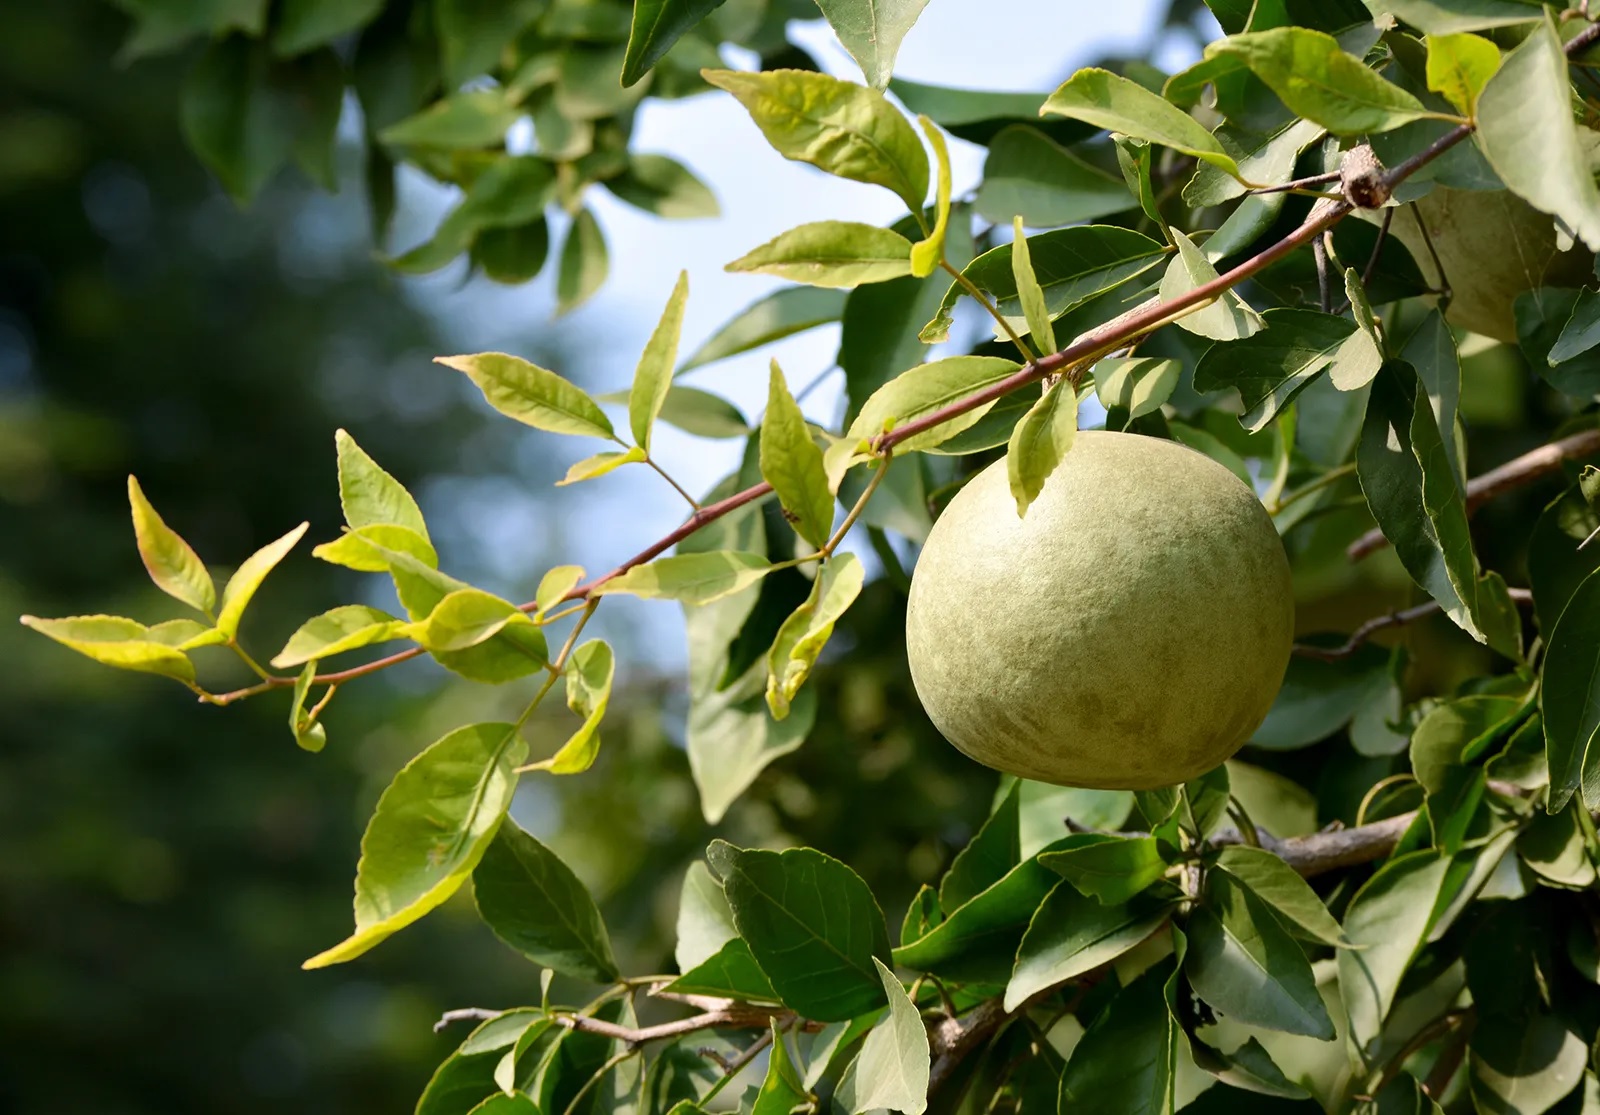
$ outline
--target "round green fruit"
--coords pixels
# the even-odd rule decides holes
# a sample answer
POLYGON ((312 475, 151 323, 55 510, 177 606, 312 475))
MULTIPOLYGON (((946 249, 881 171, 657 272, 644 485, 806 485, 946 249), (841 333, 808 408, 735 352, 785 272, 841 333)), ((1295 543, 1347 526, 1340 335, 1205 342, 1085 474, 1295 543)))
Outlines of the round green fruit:
POLYGON ((1175 442, 1128 434, 1082 431, 1023 518, 1018 516, 1003 459, 971 479, 937 521, 916 564, 907 610, 907 649, 914 685, 931 719, 952 744, 986 766, 1038 781, 1091 788, 1148 789, 1181 783, 1215 767, 1233 754, 1262 722, 1282 682, 1291 648, 1294 609, 1288 561, 1270 518, 1251 489, 1218 463, 1175 442))
MULTIPOLYGON (((1513 305, 1518 294, 1542 286, 1582 287, 1592 274, 1593 256, 1580 245, 1564 253, 1558 250, 1553 219, 1506 190, 1474 191, 1438 187, 1412 204, 1415 215, 1397 210, 1391 220, 1390 231, 1403 243, 1430 285, 1440 286, 1439 273, 1416 219, 1420 217, 1450 285, 1452 297, 1446 317, 1454 325, 1510 344, 1518 341, 1513 305)), ((1371 211, 1362 211, 1367 220, 1381 219, 1371 211)))

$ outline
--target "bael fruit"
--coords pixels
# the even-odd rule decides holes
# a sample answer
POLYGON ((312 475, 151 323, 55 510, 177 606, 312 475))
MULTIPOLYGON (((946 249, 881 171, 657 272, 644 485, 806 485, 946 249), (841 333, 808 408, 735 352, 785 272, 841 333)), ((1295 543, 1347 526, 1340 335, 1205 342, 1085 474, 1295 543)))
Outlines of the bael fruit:
POLYGON ((1181 783, 1215 767, 1234 753, 1264 719, 1285 674, 1292 639, 1293 597, 1288 563, 1272 521, 1251 489, 1220 464, 1178 443, 1138 435, 1082 431, 1023 518, 1019 518, 1002 459, 971 480, 937 521, 916 564, 907 610, 907 649, 914 685, 931 719, 953 745, 985 765, 1032 780, 1092 788, 1147 789, 1181 783))
MULTIPOLYGON (((1446 316, 1450 324, 1508 343, 1517 343, 1513 305, 1518 294, 1542 286, 1581 287, 1591 277, 1594 256, 1580 245, 1564 253, 1558 250, 1553 219, 1505 190, 1475 191, 1438 187, 1411 204, 1416 215, 1397 210, 1391 220, 1390 233, 1403 243, 1430 285, 1439 286, 1439 274, 1416 220, 1422 218, 1453 295, 1446 316)), ((1360 211, 1367 220, 1381 219, 1376 211, 1360 211)))

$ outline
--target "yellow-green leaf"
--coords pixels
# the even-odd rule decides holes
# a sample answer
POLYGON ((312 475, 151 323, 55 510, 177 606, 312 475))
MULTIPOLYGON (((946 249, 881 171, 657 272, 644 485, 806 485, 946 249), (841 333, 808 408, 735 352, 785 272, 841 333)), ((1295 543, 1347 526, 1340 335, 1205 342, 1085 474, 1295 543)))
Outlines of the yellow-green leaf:
MULTIPOLYGON (((1227 290, 1213 301, 1178 318, 1175 323, 1187 331, 1218 341, 1238 340, 1252 335, 1266 326, 1261 317, 1236 291, 1227 290)), ((1186 235, 1172 228, 1170 234, 1178 250, 1164 274, 1159 293, 1163 303, 1172 301, 1216 279, 1218 275, 1214 267, 1186 235)))
POLYGON ((272 661, 274 668, 285 669, 376 643, 405 637, 405 624, 384 612, 364 605, 347 605, 334 608, 308 620, 290 637, 283 649, 272 661))
POLYGON ((216 601, 214 583, 203 562, 185 540, 168 526, 145 497, 136 479, 131 474, 128 479, 128 490, 138 550, 152 581, 165 592, 208 616, 216 601))
POLYGON ((426 541, 429 537, 421 511, 411 494, 390 474, 375 462, 344 429, 335 431, 341 504, 347 524, 353 529, 376 525, 392 525, 408 528, 426 541))
POLYGON ((476 588, 463 588, 448 593, 441 598, 425 619, 406 625, 406 633, 430 652, 461 651, 482 643, 496 635, 509 624, 532 625, 532 621, 510 602, 476 588))
MULTIPOLYGON (((869 397, 847 434, 852 439, 870 438, 928 415, 1016 372, 1021 365, 995 356, 958 356, 935 361, 915 367, 896 377, 869 397)), ((992 402, 979 406, 900 443, 897 452, 927 449, 937 445, 975 424, 993 406, 992 402)))
POLYGON ((175 619, 153 625, 146 629, 144 638, 184 651, 225 642, 226 638, 214 628, 190 619, 175 619))
POLYGON ((1238 166, 1214 136, 1205 127, 1181 109, 1133 81, 1101 68, 1081 69, 1048 98, 1039 112, 1081 120, 1094 126, 1166 146, 1205 161, 1243 181, 1238 166))
POLYGON ((42 634, 100 663, 117 668, 157 674, 192 684, 195 679, 194 667, 185 654, 173 647, 150 638, 149 629, 135 621, 123 617, 100 615, 47 619, 24 615, 20 622, 42 634))
POLYGON ((298 677, 294 688, 288 719, 289 726, 298 746, 309 752, 320 752, 326 745, 326 727, 313 718, 305 706, 309 691, 316 674, 316 661, 308 661, 298 677))
POLYGON ((809 223, 787 231, 725 266, 729 272, 751 272, 769 274, 818 287, 848 288, 910 275, 912 242, 892 230, 856 222, 824 221, 809 223))
POLYGON ((929 169, 925 150, 904 116, 878 91, 812 71, 786 70, 752 73, 723 70, 702 70, 706 81, 733 94, 745 107, 770 144, 788 159, 806 162, 838 177, 886 187, 901 197, 912 211, 920 211, 927 193, 929 169))
POLYGON ((411 528, 389 524, 375 524, 351 530, 333 541, 321 544, 313 549, 312 556, 330 563, 363 572, 387 572, 391 567, 382 550, 404 553, 430 568, 438 568, 437 554, 430 542, 411 528))
POLYGON ((1475 114, 1477 96, 1500 65, 1500 50, 1493 42, 1475 34, 1427 35, 1426 79, 1429 90, 1441 94, 1466 116, 1475 114))
POLYGON ((459 728, 435 742, 405 766, 382 795, 364 834, 355 887, 355 932, 342 943, 305 961, 304 968, 319 968, 353 959, 447 900, 471 874, 503 820, 517 782, 516 767, 526 758, 527 746, 511 723, 485 723, 459 728))
POLYGON ((1019 517, 1024 516, 1028 507, 1040 492, 1045 481, 1071 447, 1077 431, 1077 395, 1070 380, 1060 379, 1035 403, 1014 428, 1007 451, 1007 472, 1010 490, 1017 503, 1019 517))
POLYGON ((1055 352, 1057 347, 1049 308, 1033 267, 1021 216, 1013 218, 1013 235, 1011 261, 1016 288, 1027 325, 1039 354, 1044 355, 1055 352))
POLYGON ((936 184, 936 223, 930 234, 911 248, 911 268, 914 275, 924 278, 936 271, 944 256, 944 246, 950 213, 951 193, 951 168, 948 147, 942 132, 928 117, 919 115, 918 122, 935 152, 937 169, 936 184))
POLYGON ((230 638, 236 636, 239 623, 247 606, 267 575, 284 558, 303 536, 309 525, 304 522, 285 535, 261 548, 244 561, 230 579, 224 589, 216 624, 217 629, 230 638))
POLYGON ((629 398, 630 425, 636 444, 648 454, 653 424, 663 405, 673 377, 688 292, 687 272, 681 272, 654 332, 648 342, 638 363, 629 398))
POLYGON ((669 598, 688 604, 704 604, 722 598, 756 583, 773 568, 762 555, 740 551, 722 550, 700 553, 679 554, 634 567, 621 575, 603 583, 594 590, 594 595, 625 594, 648 598, 669 598))
POLYGON ((804 683, 839 619, 859 595, 864 581, 864 569, 856 555, 847 552, 832 557, 822 564, 808 597, 782 624, 767 654, 768 676, 766 699, 773 716, 781 720, 787 716, 794 698, 804 683))
POLYGON ((555 373, 515 356, 499 353, 478 354, 436 358, 436 362, 464 373, 482 390, 488 402, 501 413, 535 428, 555 433, 613 439, 614 432, 609 420, 592 398, 575 385, 555 373))
POLYGON ((597 757, 601 741, 598 729, 608 707, 614 676, 614 657, 611 647, 602 640, 592 640, 576 648, 566 667, 567 703, 571 710, 584 718, 584 722, 553 756, 530 767, 554 774, 574 774, 587 770, 597 757))
POLYGON ((768 405, 762 421, 759 448, 759 463, 762 475, 773 488, 796 531, 814 546, 820 548, 827 542, 832 527, 834 502, 824 465, 822 451, 813 440, 802 412, 786 386, 781 369, 775 360, 771 363, 768 405))
POLYGON ((645 461, 647 452, 639 446, 631 446, 626 450, 604 451, 574 463, 561 480, 556 482, 556 486, 564 486, 602 476, 624 465, 645 461))
POLYGON ((563 602, 566 596, 582 579, 584 572, 583 567, 575 565, 561 565, 551 569, 542 577, 535 594, 536 609, 533 619, 542 620, 547 613, 563 602))

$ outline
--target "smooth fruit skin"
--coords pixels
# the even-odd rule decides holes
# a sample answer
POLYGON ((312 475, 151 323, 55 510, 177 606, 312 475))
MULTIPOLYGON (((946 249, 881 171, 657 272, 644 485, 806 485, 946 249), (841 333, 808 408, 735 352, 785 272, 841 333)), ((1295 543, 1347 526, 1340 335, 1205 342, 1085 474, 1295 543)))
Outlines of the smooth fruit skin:
POLYGON ((1274 525, 1254 493, 1225 467, 1178 443, 1130 434, 1082 431, 1023 519, 1010 492, 1003 459, 971 479, 936 522, 916 565, 908 602, 907 649, 914 685, 932 720, 950 742, 979 763, 1029 779, 1095 789, 1149 789, 1180 783, 1210 770, 1232 755, 1262 722, 1280 686, 1290 655, 1294 613, 1290 569, 1274 525))
MULTIPOLYGON (((1553 219, 1506 190, 1474 191, 1438 187, 1412 204, 1415 215, 1397 210, 1391 219, 1390 230, 1406 247, 1429 284, 1439 286, 1439 272, 1416 221, 1420 216, 1450 285, 1452 297, 1446 317, 1453 325, 1508 343, 1517 343, 1517 335, 1513 305, 1518 294, 1542 286, 1582 287, 1592 274, 1593 256, 1580 245, 1565 253, 1558 251, 1553 219)), ((1368 220, 1382 219, 1374 210, 1360 212, 1368 220)))

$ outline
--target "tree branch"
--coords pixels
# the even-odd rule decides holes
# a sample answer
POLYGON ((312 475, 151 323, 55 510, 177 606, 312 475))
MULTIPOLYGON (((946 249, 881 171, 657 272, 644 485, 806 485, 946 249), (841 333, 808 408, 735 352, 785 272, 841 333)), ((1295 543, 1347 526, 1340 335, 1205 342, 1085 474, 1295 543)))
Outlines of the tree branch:
MULTIPOLYGON (((1388 627, 1406 624, 1441 611, 1443 607, 1436 601, 1431 600, 1418 605, 1369 619, 1360 625, 1342 645, 1333 648, 1297 643, 1292 648, 1295 655, 1327 661, 1334 661, 1351 656, 1376 633, 1388 627)), ((1508 595, 1513 602, 1526 607, 1533 602, 1533 595, 1528 589, 1508 588, 1508 595)))
POLYGON ((552 1016, 555 1022, 569 1029, 605 1036, 632 1046, 710 1029, 767 1027, 775 1017, 781 1021, 794 1018, 792 1012, 779 1008, 768 1008, 729 1001, 725 1007, 686 1018, 643 1028, 632 1028, 585 1015, 561 1014, 552 1016))
MULTIPOLYGON (((1467 510, 1469 514, 1486 501, 1513 489, 1526 485, 1559 469, 1564 461, 1600 453, 1600 428, 1586 430, 1530 451, 1468 482, 1465 494, 1467 510)), ((1375 528, 1359 538, 1346 549, 1349 561, 1357 561, 1389 544, 1380 529, 1375 528)))

